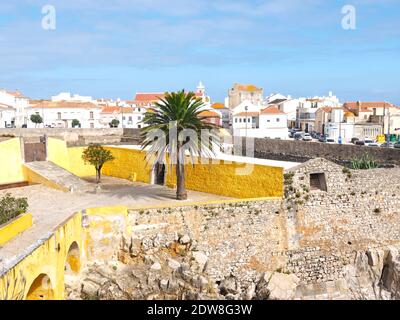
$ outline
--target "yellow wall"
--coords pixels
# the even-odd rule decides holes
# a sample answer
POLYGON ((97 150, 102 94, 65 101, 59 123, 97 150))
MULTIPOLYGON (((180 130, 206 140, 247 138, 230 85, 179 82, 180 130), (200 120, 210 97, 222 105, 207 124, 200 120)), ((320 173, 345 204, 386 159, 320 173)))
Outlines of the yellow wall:
POLYGON ((19 182, 24 182, 25 178, 22 163, 22 159, 20 142, 19 138, 15 138, 1 142, 0 143, 0 184, 7 184, 19 182))
POLYGON ((0 246, 1 246, 32 226, 32 215, 29 213, 18 217, 12 221, 0 227, 0 246))
MULTIPOLYGON (((186 186, 188 190, 204 192, 231 197, 238 198, 279 197, 283 197, 283 169, 278 167, 265 166, 261 165, 253 165, 250 173, 246 175, 237 175, 237 169, 243 168, 246 164, 238 163, 226 164, 222 162, 219 164, 197 164, 196 166, 186 165, 186 186)), ((108 176, 150 183, 152 167, 151 164, 146 164, 145 157, 145 152, 138 150, 127 149, 115 147, 106 147, 114 154, 115 160, 105 164, 102 173, 108 176)), ((59 143, 49 143, 49 148, 55 150, 48 153, 57 155, 50 158, 54 162, 80 177, 87 176, 95 176, 95 169, 89 165, 85 165, 81 158, 84 147, 67 148, 59 143), (65 154, 68 154, 68 161, 65 161, 65 154)), ((167 177, 167 185, 175 188, 176 182, 175 168, 168 170, 167 177)))
MULTIPOLYGON (((276 197, 283 197, 283 169, 278 167, 274 167, 258 165, 254 165, 249 175, 237 175, 236 169, 243 169, 246 164, 238 163, 228 164, 222 163, 220 164, 209 164, 205 165, 199 164, 195 166, 189 165, 186 166, 186 185, 187 189, 197 191, 211 193, 230 197, 241 198, 276 197)), ((106 164, 102 172, 106 175, 127 179, 130 179, 135 172, 137 181, 149 183, 151 176, 151 165, 146 166, 145 157, 145 152, 137 150, 118 148, 107 148, 113 152, 115 160, 106 164)), ((175 168, 168 170, 167 177, 167 185, 171 187, 175 187, 175 168)))
MULTIPOLYGON (((226 164, 222 162, 219 164, 198 164, 194 166, 190 165, 185 166, 186 186, 187 189, 230 197, 245 199, 246 198, 275 197, 283 197, 283 168, 258 165, 252 166, 252 170, 246 175, 238 175, 237 172, 238 169, 244 168, 245 164, 239 163, 226 164)), ((176 180, 175 167, 167 173, 167 185, 171 187, 176 187, 176 180)))
POLYGON ((57 300, 64 299, 64 270, 68 252, 74 241, 78 244, 81 258, 84 256, 82 253, 83 244, 82 217, 81 213, 77 213, 63 225, 58 228, 50 238, 0 278, 0 300, 33 299, 38 299, 36 291, 36 296, 26 297, 32 285, 37 286, 36 279, 44 274, 49 277, 51 284, 51 288, 37 288, 37 291, 47 292, 49 298, 57 300))
POLYGON ((82 154, 85 147, 79 147, 67 148, 67 145, 65 141, 53 138, 48 138, 48 160, 67 170, 76 175, 80 177, 94 176, 96 173, 94 167, 90 165, 86 165, 82 158, 82 154))
POLYGON ((136 176, 136 181, 150 183, 150 178, 152 169, 151 165, 146 165, 145 157, 145 153, 141 151, 137 150, 126 149, 120 148, 114 148, 110 147, 106 149, 111 151, 116 160, 106 163, 103 169, 103 174, 110 176, 131 180, 136 176))
POLYGON ((63 140, 52 138, 48 138, 47 145, 47 160, 52 162, 65 169, 68 170, 70 169, 70 161, 67 146, 65 141, 63 140))

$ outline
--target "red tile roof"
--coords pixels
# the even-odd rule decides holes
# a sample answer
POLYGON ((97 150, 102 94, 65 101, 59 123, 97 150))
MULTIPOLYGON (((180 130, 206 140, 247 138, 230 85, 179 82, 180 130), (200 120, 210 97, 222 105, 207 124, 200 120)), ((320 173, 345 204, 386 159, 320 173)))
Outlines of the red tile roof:
POLYGON ((199 114, 200 117, 219 118, 221 118, 221 115, 217 113, 210 110, 205 110, 200 113, 199 114))
POLYGON ((259 116, 259 113, 257 112, 240 112, 242 113, 235 114, 234 117, 243 117, 250 116, 255 117, 259 116))
POLYGON ((212 104, 212 105, 211 107, 215 109, 224 109, 226 108, 224 103, 218 103, 220 102, 216 103, 212 104))
POLYGON ((357 109, 360 107, 363 109, 379 108, 390 107, 395 107, 392 103, 386 102, 360 102, 360 104, 359 106, 359 102, 346 102, 344 105, 345 108, 350 109, 357 109))
POLYGON ((126 107, 125 108, 119 107, 104 107, 101 112, 102 113, 132 113, 134 109, 126 107))
MULTIPOLYGON (((167 93, 136 93, 136 96, 134 101, 131 101, 135 104, 143 105, 144 104, 150 104, 158 102, 160 99, 164 99, 166 94, 167 93)), ((203 95, 201 93, 197 92, 196 91, 195 96, 199 98, 203 97, 203 95)))
POLYGON ((31 100, 30 103, 30 108, 49 109, 55 109, 59 108, 63 109, 68 108, 77 109, 81 108, 86 109, 96 109, 101 108, 97 105, 89 102, 75 102, 59 101, 53 102, 55 101, 43 100, 31 100))
POLYGON ((279 114, 284 115, 286 114, 278 109, 279 108, 273 107, 269 107, 264 109, 261 111, 261 114, 279 114))

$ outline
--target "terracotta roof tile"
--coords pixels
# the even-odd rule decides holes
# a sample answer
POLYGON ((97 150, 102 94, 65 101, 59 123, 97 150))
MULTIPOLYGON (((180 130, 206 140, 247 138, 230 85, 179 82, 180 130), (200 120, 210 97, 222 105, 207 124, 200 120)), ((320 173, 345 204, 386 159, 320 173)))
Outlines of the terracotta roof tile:
POLYGON ((101 107, 95 104, 88 102, 75 102, 59 101, 37 100, 31 100, 30 103, 30 108, 51 109, 63 109, 67 108, 78 109, 97 109, 101 108, 101 107))
POLYGON ((199 116, 204 117, 208 117, 221 118, 221 115, 217 113, 210 110, 205 110, 200 113, 199 112, 199 116))
POLYGON ((224 103, 221 103, 217 102, 219 103, 214 103, 211 107, 215 109, 224 109, 226 108, 224 103))
POLYGON ((240 112, 242 113, 235 114, 234 117, 245 117, 247 116, 256 117, 260 115, 258 112, 240 112))
POLYGON ((279 108, 273 107, 269 107, 267 108, 262 110, 261 113, 262 114, 279 114, 284 115, 286 114, 278 109, 279 108))

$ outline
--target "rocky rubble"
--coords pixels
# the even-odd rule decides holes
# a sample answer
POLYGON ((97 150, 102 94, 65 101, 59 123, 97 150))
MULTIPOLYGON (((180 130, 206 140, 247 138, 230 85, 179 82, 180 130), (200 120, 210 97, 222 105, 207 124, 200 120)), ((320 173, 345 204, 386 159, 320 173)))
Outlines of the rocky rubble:
POLYGON ((206 254, 196 250, 196 243, 187 235, 180 236, 176 234, 172 237, 159 234, 153 237, 122 239, 117 261, 91 263, 82 271, 79 279, 67 278, 66 283, 67 298, 71 300, 178 300, 207 300, 211 299, 226 300, 279 299, 293 298, 298 280, 296 276, 277 273, 269 273, 261 274, 255 282, 243 284, 238 278, 232 275, 221 281, 212 280, 207 271, 208 258, 206 254))

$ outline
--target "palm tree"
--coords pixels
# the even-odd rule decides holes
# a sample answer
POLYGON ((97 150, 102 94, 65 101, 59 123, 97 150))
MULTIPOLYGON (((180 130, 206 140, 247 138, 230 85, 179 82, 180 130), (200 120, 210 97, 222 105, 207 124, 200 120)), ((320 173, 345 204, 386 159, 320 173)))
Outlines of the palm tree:
POLYGON ((175 93, 166 93, 164 98, 159 101, 151 111, 146 113, 142 122, 145 126, 141 131, 142 149, 149 147, 146 159, 148 163, 151 159, 155 159, 155 165, 169 162, 171 169, 173 164, 176 164, 177 200, 187 200, 187 193, 185 185, 185 168, 186 158, 185 154, 188 150, 194 164, 194 156, 207 157, 214 153, 213 149, 208 141, 199 138, 202 130, 208 130, 209 137, 215 144, 220 145, 218 141, 218 135, 217 126, 206 121, 209 117, 200 115, 204 110, 204 105, 201 99, 197 98, 193 92, 188 93, 183 90, 175 93), (196 139, 185 137, 185 130, 192 130, 198 135, 196 139), (180 139, 177 137, 184 137, 180 139))

